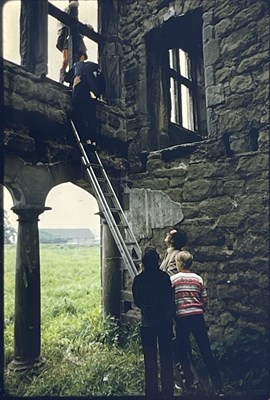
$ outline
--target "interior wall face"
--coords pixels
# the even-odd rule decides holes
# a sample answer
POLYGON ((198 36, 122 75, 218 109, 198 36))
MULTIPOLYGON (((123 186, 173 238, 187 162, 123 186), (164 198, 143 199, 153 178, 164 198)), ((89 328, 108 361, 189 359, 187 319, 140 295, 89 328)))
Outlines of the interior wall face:
MULTIPOLYGON (((112 111, 124 115, 128 152, 129 169, 127 173, 127 184, 125 190, 127 214, 142 245, 151 243, 156 246, 162 256, 165 251, 164 235, 168 226, 177 225, 187 232, 188 239, 187 248, 194 254, 194 270, 203 276, 207 284, 210 300, 207 316, 211 338, 218 341, 235 330, 245 329, 266 334, 268 325, 268 311, 269 285, 268 270, 269 242, 268 205, 269 193, 268 174, 269 170, 268 137, 268 67, 269 41, 267 37, 268 15, 265 1, 218 2, 193 0, 164 2, 124 1, 118 3, 118 53, 122 55, 119 61, 119 81, 121 85, 117 102, 111 99, 112 111), (202 44, 205 92, 205 110, 207 118, 207 134, 197 140, 187 140, 188 144, 178 143, 171 147, 160 145, 160 136, 168 127, 168 120, 162 74, 155 73, 154 79, 160 79, 160 87, 151 98, 154 104, 149 104, 149 81, 147 35, 156 29, 161 30, 170 19, 188 15, 199 9, 202 17, 202 44), (153 131, 151 123, 154 119, 157 129, 153 131)), ((108 112, 104 118, 104 126, 108 131, 112 128, 108 122, 113 113, 108 112)), ((105 58, 112 49, 111 44, 103 53, 105 58)), ((123 287, 130 287, 130 283, 123 281, 123 287)))

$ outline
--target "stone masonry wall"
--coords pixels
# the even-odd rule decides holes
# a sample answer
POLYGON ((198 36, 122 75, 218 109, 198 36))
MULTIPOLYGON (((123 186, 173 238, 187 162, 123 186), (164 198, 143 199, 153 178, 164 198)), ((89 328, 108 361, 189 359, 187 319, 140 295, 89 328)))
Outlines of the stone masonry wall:
MULTIPOLYGON (((188 239, 187 248, 194 254, 194 270, 202 275, 208 287, 209 305, 206 317, 213 346, 219 347, 234 341, 237 334, 242 341, 245 333, 251 335, 244 347, 251 355, 258 354, 250 338, 267 337, 269 326, 269 278, 268 274, 269 240, 268 204, 269 198, 268 109, 269 77, 268 66, 269 44, 269 15, 266 1, 233 0, 151 1, 138 0, 118 2, 118 37, 122 43, 119 80, 123 83, 118 104, 114 103, 114 112, 117 117, 117 107, 126 117, 126 135, 128 142, 128 159, 131 167, 127 173, 124 191, 128 218, 142 245, 149 244, 155 245, 161 254, 165 253, 164 236, 168 228, 175 223, 187 232, 188 239), (202 27, 208 136, 204 141, 186 145, 181 145, 145 154, 146 145, 150 136, 149 108, 147 102, 147 59, 145 35, 155 28, 160 27, 171 17, 183 15, 198 8, 202 10, 203 27, 202 27), (227 152, 223 143, 226 136, 231 152, 227 152), (169 216, 166 224, 166 203, 169 216)), ((123 290, 130 290, 131 280, 124 274, 123 290)), ((264 353, 261 343, 260 355, 264 353)), ((136 309, 127 312, 131 315, 136 309)))
MULTIPOLYGON (((137 157, 145 148, 148 138, 150 129, 147 102, 146 52, 145 35, 155 28, 163 26, 164 22, 171 18, 183 15, 198 8, 202 8, 203 28, 203 45, 206 91, 206 101, 208 125, 208 137, 217 138, 228 135, 232 150, 236 153, 252 150, 256 145, 257 138, 260 149, 266 149, 268 145, 268 122, 269 118, 267 98, 268 94, 268 65, 267 61, 269 52, 269 19, 266 1, 241 0, 236 2, 231 0, 221 1, 205 1, 201 0, 185 1, 156 1, 146 2, 142 0, 119 2, 118 40, 120 37, 122 46, 119 51, 119 41, 115 56, 121 55, 119 81, 121 85, 120 97, 115 112, 125 109, 127 135, 129 142, 129 157, 137 170, 137 157)), ((112 47, 110 47, 110 55, 112 58, 112 47)), ((119 121, 119 127, 123 122, 119 121)))
MULTIPOLYGON (((190 250, 194 256, 194 270, 203 276, 207 284, 209 296, 209 306, 206 314, 210 327, 210 333, 213 339, 221 340, 232 332, 237 326, 251 329, 266 334, 268 328, 267 321, 269 298, 268 259, 269 240, 268 201, 269 195, 268 172, 268 153, 247 153, 227 159, 223 158, 217 159, 201 158, 197 153, 185 158, 178 154, 168 156, 168 150, 164 150, 148 157, 147 168, 145 174, 136 174, 130 177, 130 187, 129 196, 137 195, 138 188, 166 194, 176 203, 183 214, 183 221, 178 225, 187 233, 188 241, 186 248, 190 250)), ((156 246, 162 256, 165 252, 164 235, 169 226, 151 226, 151 233, 146 233, 141 243, 150 243, 156 246)), ((166 214, 166 206, 162 204, 147 210, 155 218, 156 213, 166 214)), ((137 209, 136 219, 130 219, 135 228, 143 216, 143 211, 137 209)), ((174 224, 178 224, 179 219, 176 210, 174 216, 174 224)))

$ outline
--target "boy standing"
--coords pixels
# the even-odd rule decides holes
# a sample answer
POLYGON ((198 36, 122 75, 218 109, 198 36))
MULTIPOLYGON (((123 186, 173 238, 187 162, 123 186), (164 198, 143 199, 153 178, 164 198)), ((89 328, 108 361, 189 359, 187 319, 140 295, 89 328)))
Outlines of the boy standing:
POLYGON ((206 326, 204 318, 204 313, 207 303, 207 294, 202 277, 192 272, 191 268, 193 260, 193 256, 187 251, 181 251, 176 256, 176 265, 179 272, 171 277, 171 281, 175 292, 175 309, 176 337, 178 348, 180 361, 184 372, 187 387, 192 387, 193 379, 187 354, 187 349, 190 333, 192 333, 196 341, 214 386, 217 396, 224 396, 221 378, 214 358, 211 350, 206 326))
POLYGON ((135 304, 141 309, 141 338, 144 356, 145 372, 145 395, 156 400, 159 396, 158 383, 158 352, 157 347, 159 347, 161 386, 162 390, 161 395, 165 398, 171 399, 173 395, 173 361, 172 338, 172 325, 173 293, 169 275, 159 269, 159 255, 154 248, 149 246, 145 248, 142 259, 143 271, 134 278, 132 289, 135 304))

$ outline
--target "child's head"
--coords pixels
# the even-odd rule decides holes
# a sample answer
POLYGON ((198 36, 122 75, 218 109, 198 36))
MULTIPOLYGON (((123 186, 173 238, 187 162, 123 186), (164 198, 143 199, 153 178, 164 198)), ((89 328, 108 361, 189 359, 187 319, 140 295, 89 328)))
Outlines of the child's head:
POLYGON ((88 58, 87 53, 82 51, 79 51, 79 61, 82 62, 86 61, 88 58))
POLYGON ((165 243, 166 241, 167 246, 172 247, 176 249, 181 250, 182 247, 186 245, 187 239, 186 233, 185 232, 174 229, 173 229, 169 232, 168 232, 165 238, 165 243))
POLYGON ((145 270, 150 269, 156 268, 158 269, 159 268, 159 264, 160 258, 158 253, 155 248, 155 247, 150 246, 146 246, 144 249, 142 259, 142 263, 145 270))
POLYGON ((176 256, 175 258, 178 271, 185 270, 187 270, 191 268, 193 261, 193 256, 187 251, 180 251, 176 256))

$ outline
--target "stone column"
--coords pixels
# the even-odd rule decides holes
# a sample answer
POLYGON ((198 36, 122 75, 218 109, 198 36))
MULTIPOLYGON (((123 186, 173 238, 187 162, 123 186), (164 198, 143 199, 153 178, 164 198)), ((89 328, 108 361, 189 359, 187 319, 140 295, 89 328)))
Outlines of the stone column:
POLYGON ((106 222, 103 220, 102 233, 102 277, 103 299, 103 316, 104 320, 108 315, 115 317, 116 319, 120 319, 120 295, 121 285, 120 256, 119 252, 109 228, 106 222))
POLYGON ((16 260, 15 295, 15 315, 14 338, 14 358, 8 367, 13 370, 25 370, 41 366, 44 362, 40 356, 41 344, 41 326, 40 273, 39 238, 38 227, 38 216, 46 210, 52 209, 50 207, 32 206, 15 206, 11 208, 19 217, 16 260))

